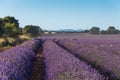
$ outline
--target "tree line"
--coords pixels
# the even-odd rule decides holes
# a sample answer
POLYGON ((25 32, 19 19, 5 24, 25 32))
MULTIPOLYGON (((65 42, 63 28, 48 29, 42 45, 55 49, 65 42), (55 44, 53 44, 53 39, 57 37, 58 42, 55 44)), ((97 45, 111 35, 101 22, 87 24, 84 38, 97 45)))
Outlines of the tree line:
POLYGON ((31 37, 36 37, 41 35, 42 30, 39 26, 33 25, 27 25, 22 28, 19 26, 19 22, 15 17, 11 16, 7 16, 3 18, 0 18, 0 37, 6 36, 9 37, 18 37, 20 35, 24 34, 31 37))
MULTIPOLYGON (((22 28, 19 26, 19 22, 15 17, 11 16, 7 16, 3 18, 0 18, 0 37, 14 37, 12 38, 17 37, 20 35, 24 35, 22 34, 29 36, 30 37, 34 37, 41 36, 42 32, 43 32, 41 28, 39 27, 41 26, 31 25, 27 25, 22 28)), ((82 31, 86 33, 87 32, 88 32, 92 34, 120 34, 120 31, 113 26, 109 26, 107 30, 100 30, 100 28, 98 27, 93 27, 89 30, 88 30, 82 31)))
POLYGON ((110 26, 106 29, 108 30, 100 30, 100 28, 98 27, 93 27, 89 30, 85 30, 85 31, 90 33, 93 34, 120 34, 120 30, 116 29, 114 26, 110 26))

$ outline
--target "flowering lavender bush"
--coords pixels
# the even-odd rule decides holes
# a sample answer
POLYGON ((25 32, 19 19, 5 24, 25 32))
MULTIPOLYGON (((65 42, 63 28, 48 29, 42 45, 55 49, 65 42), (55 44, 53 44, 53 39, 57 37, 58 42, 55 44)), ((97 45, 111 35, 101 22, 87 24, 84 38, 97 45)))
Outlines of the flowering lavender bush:
POLYGON ((39 48, 41 43, 40 40, 38 40, 34 39, 36 40, 31 40, 24 43, 20 45, 8 50, 4 52, 0 53, 0 80, 27 80, 29 78, 33 65, 34 61, 36 57, 35 56, 37 49, 39 48))
POLYGON ((43 53, 44 61, 46 65, 46 80, 104 80, 102 75, 101 75, 95 70, 86 64, 85 62, 81 61, 71 54, 65 50, 63 49, 52 41, 50 40, 46 41, 48 40, 46 40, 43 45, 43 53))
POLYGON ((70 51, 75 54, 75 55, 80 57, 89 62, 93 64, 97 67, 103 68, 102 69, 105 73, 107 72, 111 73, 111 77, 116 77, 116 79, 117 80, 117 78, 120 79, 120 56, 115 54, 120 54, 118 53, 112 53, 112 51, 114 52, 116 48, 114 50, 114 46, 116 46, 119 51, 120 47, 119 49, 118 44, 120 44, 120 41, 116 41, 104 40, 69 40, 65 39, 67 40, 62 40, 56 41, 62 46, 63 46, 70 51))

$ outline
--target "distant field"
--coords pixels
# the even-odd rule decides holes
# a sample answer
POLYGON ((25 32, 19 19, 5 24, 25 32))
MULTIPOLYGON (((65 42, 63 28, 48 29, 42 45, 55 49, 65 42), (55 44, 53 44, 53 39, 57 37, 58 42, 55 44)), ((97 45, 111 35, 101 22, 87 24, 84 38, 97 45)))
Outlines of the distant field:
POLYGON ((110 40, 120 40, 120 34, 114 34, 116 35, 112 34, 100 35, 95 35, 84 33, 64 33, 62 34, 57 34, 51 35, 53 34, 44 35, 44 37, 48 37, 57 38, 61 38, 65 39, 63 38, 76 39, 94 39, 92 40, 97 39, 103 39, 107 40, 105 39, 110 40))

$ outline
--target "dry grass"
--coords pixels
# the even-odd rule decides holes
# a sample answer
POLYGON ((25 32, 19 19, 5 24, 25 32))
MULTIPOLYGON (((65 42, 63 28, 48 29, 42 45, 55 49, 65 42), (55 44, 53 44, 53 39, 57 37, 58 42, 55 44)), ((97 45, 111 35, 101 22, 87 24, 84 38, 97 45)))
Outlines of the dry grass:
POLYGON ((9 46, 6 46, 4 47, 0 47, 0 52, 4 51, 13 47, 9 46))
MULTIPOLYGON (((31 39, 28 36, 25 35, 20 35, 19 38, 6 38, 8 40, 9 44, 5 46, 0 46, 0 52, 4 51, 5 50, 12 48, 12 45, 10 45, 10 44, 18 45, 13 42, 19 41, 18 42, 20 41, 21 43, 27 40, 31 39), (9 46, 8 46, 9 45, 9 46)), ((4 41, 5 42, 5 39, 3 37, 0 37, 0 44, 2 45, 4 41)))
POLYGON ((30 39, 28 36, 24 35, 23 35, 18 36, 22 39, 30 39))
POLYGON ((4 39, 2 38, 0 38, 0 43, 4 42, 4 39))
POLYGON ((13 38, 7 38, 8 42, 10 42, 11 43, 15 41, 15 39, 13 38))

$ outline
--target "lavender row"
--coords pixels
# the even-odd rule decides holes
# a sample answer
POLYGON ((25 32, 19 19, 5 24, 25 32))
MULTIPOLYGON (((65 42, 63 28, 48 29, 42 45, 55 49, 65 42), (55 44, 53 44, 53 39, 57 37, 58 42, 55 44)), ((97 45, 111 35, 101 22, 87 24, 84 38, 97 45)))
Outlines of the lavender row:
MULTIPOLYGON (((106 49, 104 49, 106 47, 104 46, 110 44, 112 42, 107 42, 108 44, 104 44, 106 43, 102 41, 97 41, 91 40, 93 41, 87 40, 69 40, 65 39, 67 40, 62 40, 56 41, 62 46, 63 46, 71 52, 75 54, 75 55, 80 57, 89 62, 93 64, 97 67, 103 68, 101 69, 106 73, 111 73, 111 78, 114 77, 116 77, 116 79, 119 78, 120 80, 120 56, 116 55, 115 55, 108 50, 106 49), (100 47, 104 47, 104 48, 100 49, 100 47), (97 46, 95 45, 96 43, 97 45, 97 46)), ((113 42, 115 46, 115 43, 120 44, 119 42, 113 42)), ((110 47, 112 47, 111 45, 110 47)))
POLYGON ((50 40, 46 41, 45 41, 43 45, 43 54, 44 60, 46 67, 46 80, 104 80, 104 77, 101 75, 95 70, 85 63, 86 62, 81 61, 71 54, 62 48, 52 41, 50 40))
MULTIPOLYGON (((94 48, 98 50, 104 50, 104 51, 107 51, 109 54, 114 54, 114 55, 117 55, 120 56, 120 41, 119 40, 89 40, 89 39, 87 40, 87 39, 83 39, 83 40, 77 40, 77 39, 72 40, 72 42, 75 42, 76 43, 77 42, 77 44, 81 44, 81 42, 87 43, 87 44, 84 44, 84 46, 90 47, 89 48, 94 48)), ((71 40, 70 40, 71 41, 71 40)), ((82 46, 83 46, 83 45, 82 46)))
POLYGON ((36 57, 35 55, 37 50, 40 46, 41 43, 40 40, 32 40, 28 41, 20 45, 8 50, 4 52, 0 53, 0 80, 28 80, 29 76, 30 76, 33 65, 34 62, 36 57))

